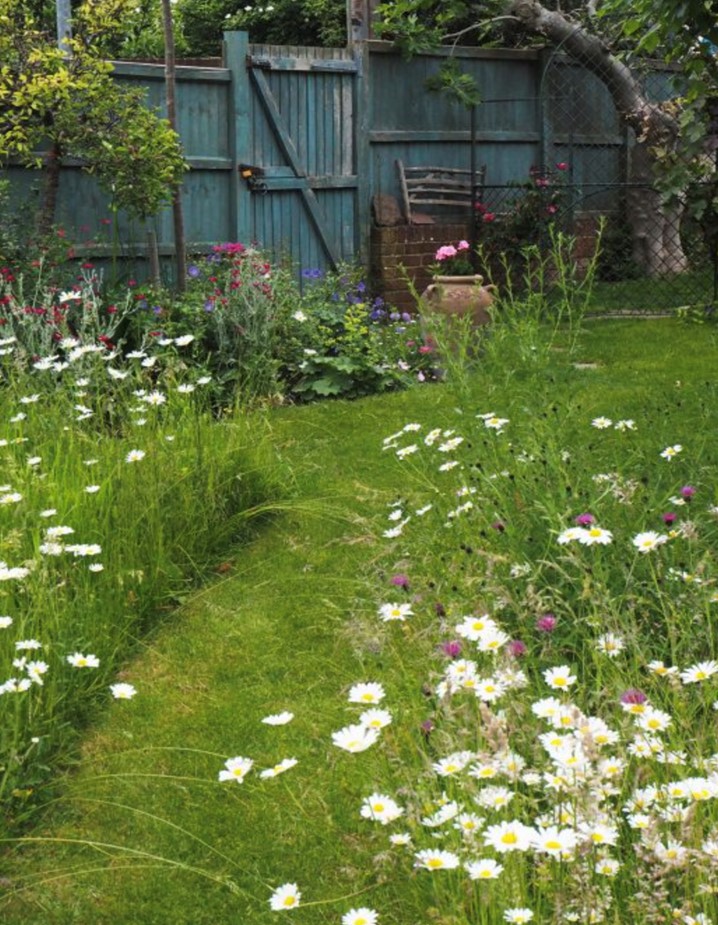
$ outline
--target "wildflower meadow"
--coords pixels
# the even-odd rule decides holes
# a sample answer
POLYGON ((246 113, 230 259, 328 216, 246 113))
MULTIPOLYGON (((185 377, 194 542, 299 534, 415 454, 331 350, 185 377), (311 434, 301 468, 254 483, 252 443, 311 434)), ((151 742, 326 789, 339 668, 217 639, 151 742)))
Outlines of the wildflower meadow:
POLYGON ((21 380, 8 373, 6 466, 2 633, 9 680, 3 684, 5 799, 15 815, 0 899, 8 922, 292 921, 338 925, 548 923, 716 923, 718 850, 718 655, 715 632, 717 535, 715 338, 711 328, 676 322, 586 322, 564 305, 563 324, 550 324, 517 296, 465 349, 443 354, 444 380, 392 395, 273 409, 265 416, 208 414, 201 376, 182 358, 193 332, 171 330, 136 357, 86 351, 68 342, 21 380), (83 711, 64 692, 75 686, 113 706, 86 739, 76 770, 52 784, 53 805, 26 831, 16 830, 36 783, 24 773, 83 711), (225 557, 248 511, 273 510, 274 474, 293 502, 262 526, 198 596, 177 593, 200 551, 225 557), (143 652, 139 615, 188 596, 179 617, 168 614, 143 652))

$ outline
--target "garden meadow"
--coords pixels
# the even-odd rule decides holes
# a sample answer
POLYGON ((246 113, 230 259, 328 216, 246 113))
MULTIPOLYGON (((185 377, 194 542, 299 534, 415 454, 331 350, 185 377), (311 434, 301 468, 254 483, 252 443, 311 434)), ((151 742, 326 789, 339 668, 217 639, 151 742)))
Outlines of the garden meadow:
MULTIPOLYGON (((718 922, 715 877, 718 860, 718 655, 715 636, 718 507, 715 479, 716 382, 675 381, 657 394, 640 378, 576 398, 575 377, 591 376, 585 309, 591 286, 566 276, 552 324, 538 298, 509 292, 490 331, 427 331, 371 298, 358 278, 319 279, 302 293, 256 251, 227 244, 190 265, 189 294, 176 302, 132 285, 109 300, 91 267, 65 286, 37 271, 23 276, 4 270, 1 358, 4 366, 2 528, 2 794, 8 839, 22 852, 25 835, 46 824, 40 808, 63 791, 57 772, 73 760, 81 729, 109 707, 132 710, 144 691, 132 681, 131 658, 140 641, 237 541, 247 543, 283 512, 286 478, 267 423, 282 400, 362 396, 410 385, 417 392, 416 415, 375 441, 373 452, 402 488, 367 511, 373 540, 346 632, 360 648, 361 673, 336 675, 335 702, 317 713, 317 736, 286 740, 302 709, 254 697, 243 706, 276 744, 273 761, 229 742, 224 756, 206 754, 198 789, 215 788, 261 806, 276 800, 272 787, 307 788, 304 767, 318 761, 317 790, 333 777, 348 835, 375 864, 335 890, 342 875, 297 874, 302 835, 293 829, 278 877, 275 857, 260 886, 236 879, 254 919, 372 925, 429 920, 450 923, 711 923, 718 922), (421 413, 421 390, 449 390, 449 411, 421 413)), ((711 328, 695 326, 695 336, 716 342, 711 328)), ((18 893, 33 887, 27 872, 18 893)))

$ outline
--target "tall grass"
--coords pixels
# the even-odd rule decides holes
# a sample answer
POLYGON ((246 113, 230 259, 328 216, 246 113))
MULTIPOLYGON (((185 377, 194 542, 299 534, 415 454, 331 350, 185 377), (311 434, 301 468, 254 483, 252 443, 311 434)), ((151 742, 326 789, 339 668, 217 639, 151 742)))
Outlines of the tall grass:
POLYGON ((141 637, 215 565, 230 544, 249 537, 251 517, 262 512, 279 489, 268 456, 265 427, 259 415, 218 421, 209 413, 206 384, 188 374, 182 383, 156 353, 153 364, 142 366, 142 356, 124 362, 94 352, 82 353, 78 343, 48 367, 39 359, 32 375, 20 371, 11 352, 6 355, 5 387, 0 394, 0 412, 4 421, 0 443, 4 484, 0 493, 0 612, 0 795, 6 820, 14 826, 28 818, 37 803, 47 799, 49 783, 72 754, 79 729, 113 693, 131 695, 130 689, 110 688, 141 637))

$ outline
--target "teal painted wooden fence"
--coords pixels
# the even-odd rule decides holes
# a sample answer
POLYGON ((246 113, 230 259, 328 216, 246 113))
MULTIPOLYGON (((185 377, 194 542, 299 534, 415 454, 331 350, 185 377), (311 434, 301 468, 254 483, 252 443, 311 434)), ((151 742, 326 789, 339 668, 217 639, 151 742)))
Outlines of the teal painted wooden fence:
MULTIPOLYGON (((406 165, 470 166, 472 140, 467 109, 425 89, 426 78, 436 73, 445 54, 422 55, 406 62, 382 42, 359 43, 348 49, 317 49, 250 45, 245 33, 226 34, 224 68, 178 67, 178 126, 190 168, 182 189, 187 238, 193 251, 202 252, 221 240, 256 242, 278 257, 289 257, 297 268, 331 267, 342 261, 368 260, 371 196, 380 192, 400 198, 395 160, 400 157, 406 165), (257 168, 251 178, 241 178, 239 165, 257 168)), ((487 188, 501 189, 527 178, 530 166, 570 160, 573 182, 581 195, 594 195, 597 208, 610 204, 597 193, 599 185, 622 180, 629 139, 602 82, 568 60, 538 51, 458 49, 461 68, 475 77, 484 100, 476 112, 476 163, 485 165, 487 188)), ((120 215, 116 238, 112 242, 111 200, 76 163, 66 162, 61 177, 58 217, 74 240, 105 235, 106 243, 93 254, 117 250, 130 261, 129 272, 142 276, 148 227, 156 232, 162 256, 173 252, 171 216, 168 209, 143 227, 120 215)), ((164 110, 164 68, 159 64, 117 63, 116 80, 145 87, 148 104, 164 110)), ((39 183, 38 173, 7 165, 16 198, 29 206, 39 183)))

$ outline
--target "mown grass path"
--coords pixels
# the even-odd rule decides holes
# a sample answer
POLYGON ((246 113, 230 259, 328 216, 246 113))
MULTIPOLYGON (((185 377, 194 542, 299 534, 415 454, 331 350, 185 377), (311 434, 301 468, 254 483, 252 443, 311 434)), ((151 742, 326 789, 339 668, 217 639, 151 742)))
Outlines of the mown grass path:
MULTIPOLYGON (((375 859, 357 836, 357 806, 352 787, 371 787, 371 772, 380 755, 347 756, 331 746, 331 731, 347 723, 346 685, 371 679, 371 667, 382 659, 369 640, 353 635, 353 617, 375 611, 379 596, 393 593, 374 564, 385 541, 379 540, 388 504, 402 493, 402 472, 381 455, 381 438, 414 419, 445 427, 457 427, 457 397, 446 387, 429 387, 355 403, 338 402, 276 412, 272 418, 278 455, 287 469, 289 505, 239 554, 219 567, 217 578, 144 642, 144 652, 124 673, 139 691, 135 700, 114 705, 103 722, 88 735, 82 755, 47 822, 6 862, 0 905, 1 920, 11 925, 186 925, 276 922, 267 902, 272 889, 284 881, 297 882, 314 900, 333 900, 375 881, 375 859), (284 758, 297 757, 298 766, 279 778, 261 781, 255 772, 241 785, 217 783, 218 770, 235 754, 254 758, 256 769, 271 767, 284 758), (263 716, 291 709, 295 721, 279 728, 261 724, 263 716)), ((715 349, 712 331, 659 322, 600 323, 585 342, 586 369, 576 370, 557 353, 556 388, 582 401, 586 416, 634 408, 637 399, 674 403, 676 382, 714 378, 715 349)), ((478 410, 487 411, 501 397, 488 369, 472 383, 478 410)), ((350 901, 381 905, 389 920, 404 921, 400 904, 377 888, 350 901)), ((304 923, 340 921, 336 904, 306 906, 295 914, 304 923)))

